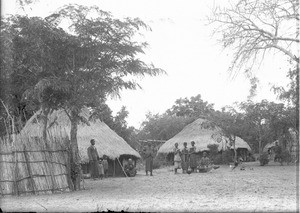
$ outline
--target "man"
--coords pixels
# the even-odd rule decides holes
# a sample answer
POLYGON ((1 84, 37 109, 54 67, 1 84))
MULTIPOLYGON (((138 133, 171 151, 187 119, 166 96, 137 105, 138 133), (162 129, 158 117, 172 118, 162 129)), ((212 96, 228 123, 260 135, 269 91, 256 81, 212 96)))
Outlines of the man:
POLYGON ((175 174, 177 174, 177 169, 180 169, 181 160, 181 156, 180 156, 181 154, 180 149, 178 147, 178 143, 175 143, 175 147, 173 153, 174 151, 174 164, 175 174))
POLYGON ((154 153, 153 151, 150 143, 149 142, 145 152, 145 157, 146 161, 145 164, 146 176, 148 176, 148 172, 150 172, 150 176, 153 176, 152 172, 153 170, 153 163, 154 153))
POLYGON ((187 148, 187 142, 184 142, 184 148, 183 148, 181 153, 182 155, 181 154, 181 159, 182 161, 181 160, 183 174, 185 174, 187 172, 188 168, 188 160, 189 152, 187 148))
POLYGON ((127 176, 129 177, 133 177, 135 176, 137 172, 134 164, 131 158, 129 158, 127 163, 124 167, 124 170, 127 176))
POLYGON ((99 156, 97 150, 95 146, 95 140, 93 139, 90 140, 91 145, 88 147, 87 151, 89 159, 90 169, 90 173, 92 179, 93 177, 94 181, 96 178, 100 178, 100 174, 98 162, 99 156))

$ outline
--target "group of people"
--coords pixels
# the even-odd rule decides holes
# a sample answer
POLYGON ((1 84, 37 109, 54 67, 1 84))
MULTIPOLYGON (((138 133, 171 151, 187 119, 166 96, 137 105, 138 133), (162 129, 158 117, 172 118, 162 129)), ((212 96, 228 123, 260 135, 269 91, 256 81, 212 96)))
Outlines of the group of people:
POLYGON ((193 141, 191 142, 191 146, 188 150, 187 146, 187 142, 184 142, 184 146, 182 150, 181 151, 178 147, 178 143, 175 143, 174 152, 174 170, 176 175, 178 170, 178 169, 182 169, 183 174, 187 173, 198 172, 196 171, 203 172, 207 172, 214 168, 215 168, 208 157, 206 152, 205 151, 198 165, 197 159, 195 142, 193 141))
POLYGON ((90 142, 91 144, 87 150, 89 160, 90 170, 90 174, 92 179, 103 179, 103 177, 107 177, 108 167, 108 165, 107 156, 104 155, 101 159, 95 146, 95 140, 93 139, 92 138, 90 142))

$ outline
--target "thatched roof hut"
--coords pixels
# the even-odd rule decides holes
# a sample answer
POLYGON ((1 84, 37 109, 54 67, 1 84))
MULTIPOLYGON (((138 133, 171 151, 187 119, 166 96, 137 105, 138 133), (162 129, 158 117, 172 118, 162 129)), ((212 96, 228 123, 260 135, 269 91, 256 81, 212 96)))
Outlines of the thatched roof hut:
MULTIPOLYGON (((158 151, 158 153, 172 153, 174 148, 175 143, 178 143, 179 147, 183 147, 183 142, 187 142, 189 147, 191 141, 195 141, 196 150, 197 152, 206 151, 208 150, 207 145, 212 144, 219 144, 219 150, 223 150, 228 146, 228 139, 220 135, 220 129, 217 128, 214 130, 206 128, 203 128, 204 119, 200 118, 188 125, 180 132, 172 138, 167 141, 162 145, 158 151)), ((250 147, 245 141, 238 137, 236 139, 236 149, 241 148, 251 151, 250 147)))
MULTIPOLYGON (((121 137, 106 125, 105 123, 98 120, 94 121, 88 121, 89 113, 86 109, 81 114, 85 119, 87 123, 82 123, 78 124, 77 138, 79 153, 82 163, 88 163, 87 149, 90 145, 90 140, 95 139, 96 143, 95 145, 97 149, 100 156, 107 155, 112 162, 111 163, 114 168, 110 173, 117 174, 119 169, 121 174, 122 172, 121 168, 118 168, 120 163, 123 164, 123 160, 130 157, 135 160, 141 157, 139 153, 135 150, 121 137)), ((48 127, 47 131, 57 135, 58 137, 63 134, 70 136, 71 123, 65 111, 61 110, 57 110, 52 113, 48 117, 48 127)), ((40 111, 38 111, 26 124, 22 131, 27 133, 28 135, 41 137, 42 131, 42 126, 39 121, 39 117, 40 111)))
MULTIPOLYGON (((122 155, 129 155, 133 156, 137 158, 141 158, 140 154, 135 150, 129 146, 127 142, 111 129, 103 122, 98 120, 96 121, 88 121, 89 125, 81 122, 78 126, 77 135, 77 139, 80 156, 82 162, 88 162, 87 148, 90 146, 90 140, 95 139, 96 143, 95 145, 97 149, 100 156, 105 155, 112 159, 118 158, 122 155)), ((48 131, 57 132, 58 129, 64 130, 59 134, 66 134, 70 137, 71 123, 66 113, 62 110, 58 110, 53 112, 49 117, 48 126, 48 131)), ((22 131, 26 131, 28 135, 40 136, 42 131, 42 127, 38 121, 38 116, 40 112, 37 112, 26 124, 22 131)), ((84 117, 88 117, 85 112, 84 117)))

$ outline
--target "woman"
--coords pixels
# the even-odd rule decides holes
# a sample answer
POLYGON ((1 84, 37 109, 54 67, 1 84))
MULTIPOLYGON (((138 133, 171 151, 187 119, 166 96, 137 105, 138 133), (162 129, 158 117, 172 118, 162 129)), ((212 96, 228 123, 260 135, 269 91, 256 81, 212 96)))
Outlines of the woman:
POLYGON ((182 153, 181 157, 182 161, 181 161, 183 173, 185 174, 188 168, 188 158, 189 152, 187 148, 187 142, 184 142, 184 148, 182 150, 181 155, 182 153))
POLYGON ((195 143, 193 140, 191 143, 191 147, 189 151, 189 165, 192 171, 193 172, 198 170, 196 170, 197 166, 197 160, 195 143))
POLYGON ((177 169, 180 169, 181 157, 180 158, 181 153, 179 148, 178 147, 178 143, 175 143, 175 147, 173 151, 174 153, 174 166, 175 174, 177 174, 177 169))
POLYGON ((153 163, 154 153, 152 149, 151 145, 149 142, 147 149, 146 147, 145 156, 146 161, 145 165, 146 164, 145 168, 146 172, 147 177, 148 176, 148 172, 150 172, 150 176, 153 176, 152 172, 153 170, 153 163))

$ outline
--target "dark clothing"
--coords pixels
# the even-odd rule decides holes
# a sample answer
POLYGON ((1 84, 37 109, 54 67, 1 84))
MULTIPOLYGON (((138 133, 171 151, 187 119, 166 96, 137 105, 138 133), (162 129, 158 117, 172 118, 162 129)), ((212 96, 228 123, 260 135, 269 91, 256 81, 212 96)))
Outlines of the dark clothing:
POLYGON ((91 145, 87 150, 89 159, 90 168, 90 172, 91 178, 99 178, 100 176, 99 164, 98 162, 99 156, 97 150, 95 146, 91 145))
POLYGON ((145 152, 145 158, 146 160, 145 165, 146 163, 145 168, 146 172, 148 172, 148 170, 151 174, 153 170, 153 163, 154 153, 152 149, 151 148, 147 148, 145 152))
POLYGON ((100 169, 99 171, 100 167, 98 161, 96 160, 94 161, 92 160, 89 162, 90 166, 90 172, 91 178, 99 178, 100 176, 100 169))
POLYGON ((131 163, 127 163, 124 167, 125 173, 128 175, 126 176, 133 177, 135 176, 137 172, 135 166, 131 163))
POLYGON ((181 157, 182 161, 181 165, 182 163, 182 169, 183 171, 187 171, 188 167, 188 160, 189 152, 187 148, 183 148, 182 152, 180 153, 182 153, 181 157))
POLYGON ((197 160, 196 151, 196 147, 194 146, 192 146, 189 151, 189 163, 190 167, 192 170, 196 168, 197 166, 197 160))
POLYGON ((90 145, 92 146, 89 146, 87 150, 89 159, 89 161, 94 160, 92 161, 97 160, 99 159, 99 157, 96 147, 94 145, 90 145))

